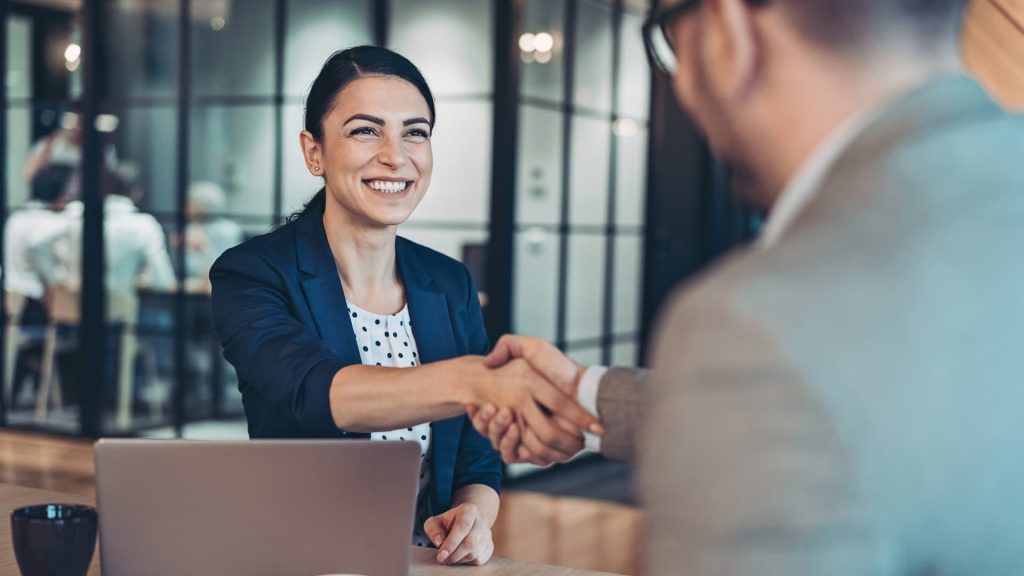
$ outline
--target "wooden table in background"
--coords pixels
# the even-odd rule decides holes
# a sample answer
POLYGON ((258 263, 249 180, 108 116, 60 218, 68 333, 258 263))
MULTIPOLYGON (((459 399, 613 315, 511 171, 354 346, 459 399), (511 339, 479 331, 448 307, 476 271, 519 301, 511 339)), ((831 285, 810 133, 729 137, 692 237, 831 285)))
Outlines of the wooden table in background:
MULTIPOLYGON (((605 573, 495 558, 483 567, 449 567, 436 564, 433 550, 412 547, 409 576, 446 576, 454 574, 463 576, 611 576, 605 573)), ((15 508, 34 504, 53 503, 65 503, 94 505, 94 499, 88 496, 61 493, 5 484, 0 484, 0 511, 7 515, 15 508)), ((19 573, 12 546, 9 520, 5 516, 0 523, 0 575, 15 575, 19 573)), ((101 576, 98 547, 89 572, 89 576, 101 576)))

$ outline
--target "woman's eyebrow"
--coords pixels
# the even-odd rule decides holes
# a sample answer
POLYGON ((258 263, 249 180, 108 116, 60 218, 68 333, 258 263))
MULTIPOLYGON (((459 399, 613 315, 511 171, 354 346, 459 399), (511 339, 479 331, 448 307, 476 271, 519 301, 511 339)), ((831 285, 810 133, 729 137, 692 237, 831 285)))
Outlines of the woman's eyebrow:
POLYGON ((351 122, 355 120, 364 120, 381 126, 385 126, 385 121, 378 117, 373 116, 366 114, 354 114, 345 121, 342 125, 346 125, 351 122))
MULTIPOLYGON (((363 120, 382 126, 386 124, 382 118, 366 114, 357 113, 348 118, 342 125, 346 125, 355 120, 363 120)), ((429 124, 429 122, 426 118, 420 117, 415 117, 403 121, 403 126, 407 126, 420 123, 429 124)))

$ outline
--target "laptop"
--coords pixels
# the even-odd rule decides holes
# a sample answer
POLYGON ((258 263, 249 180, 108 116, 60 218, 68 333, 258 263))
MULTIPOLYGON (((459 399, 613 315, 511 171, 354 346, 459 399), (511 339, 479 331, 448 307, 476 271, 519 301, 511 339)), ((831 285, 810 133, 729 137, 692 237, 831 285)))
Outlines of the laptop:
POLYGON ((102 439, 96 445, 97 499, 100 522, 100 551, 104 576, 310 576, 345 573, 373 576, 407 576, 416 502, 420 452, 416 442, 322 441, 257 441, 223 442, 102 439))

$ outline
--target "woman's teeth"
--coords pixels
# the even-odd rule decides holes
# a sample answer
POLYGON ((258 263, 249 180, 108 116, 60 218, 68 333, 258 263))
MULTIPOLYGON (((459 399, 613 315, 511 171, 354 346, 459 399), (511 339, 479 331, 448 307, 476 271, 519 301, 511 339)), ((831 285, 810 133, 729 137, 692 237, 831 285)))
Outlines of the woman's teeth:
POLYGON ((408 182, 404 181, 400 182, 388 181, 378 181, 375 180, 366 182, 371 188, 377 191, 387 193, 396 193, 404 191, 406 189, 408 182))

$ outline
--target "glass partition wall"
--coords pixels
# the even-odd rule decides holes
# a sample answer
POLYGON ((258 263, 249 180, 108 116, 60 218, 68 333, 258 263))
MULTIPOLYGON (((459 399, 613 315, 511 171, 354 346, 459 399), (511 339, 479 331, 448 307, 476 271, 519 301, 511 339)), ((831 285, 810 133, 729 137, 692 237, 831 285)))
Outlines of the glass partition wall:
MULTIPOLYGON (((651 81, 640 31, 647 3, 591 0, 526 0, 518 46, 522 69, 518 99, 519 139, 517 148, 512 327, 515 332, 540 336, 553 342, 582 365, 634 366, 638 363, 646 186, 650 88, 651 81)), ((512 476, 535 470, 534 466, 523 464, 509 467, 512 476)))
POLYGON ((25 2, 10 1, 6 22, 5 188, 3 417, 7 426, 78 435, 145 435, 217 438, 246 436, 235 372, 223 359, 211 322, 208 271, 215 258, 229 246, 270 230, 303 205, 321 184, 307 173, 298 147, 305 93, 325 59, 335 50, 358 44, 386 45, 408 56, 422 69, 436 96, 438 117, 433 139, 435 164, 431 190, 400 234, 464 261, 476 278, 484 304, 492 291, 509 322, 496 328, 548 337, 581 362, 636 362, 650 80, 639 34, 644 2, 572 0, 88 0, 75 12, 25 2), (90 221, 81 198, 81 101, 96 103, 96 156, 104 167, 97 194, 85 199, 102 221, 103 251, 82 255, 90 221), (82 273, 88 266, 102 271, 103 329, 84 330, 82 273), (514 151, 512 212, 491 210, 500 189, 492 177, 502 149, 514 151), (82 63, 88 50, 96 50, 93 90, 83 98, 82 63), (506 273, 492 278, 488 256, 511 253, 506 273), (508 105, 515 106, 517 130, 494 130, 508 105), (102 339, 101 358, 82 358, 77 347, 102 339), (495 86, 505 86, 512 75, 520 89, 510 98, 495 98, 495 86), (90 47, 88 25, 98 19, 103 41, 90 47), (520 57, 514 66, 495 66, 510 49, 520 57), (41 282, 18 283, 26 274, 40 276, 41 282), (100 365, 99 378, 81 368, 100 365), (509 37, 515 46, 497 45, 509 37))
POLYGON ((645 8, 644 3, 604 2, 593 0, 526 0, 519 46, 523 69, 518 100, 519 132, 516 190, 513 330, 550 339, 581 364, 636 365, 638 352, 641 268, 644 233, 643 218, 646 184, 650 79, 640 30, 645 8))

